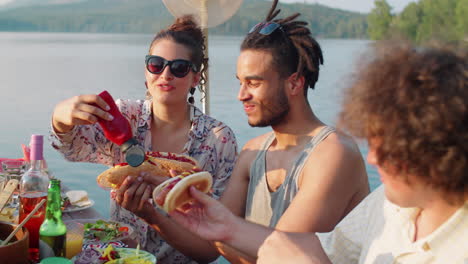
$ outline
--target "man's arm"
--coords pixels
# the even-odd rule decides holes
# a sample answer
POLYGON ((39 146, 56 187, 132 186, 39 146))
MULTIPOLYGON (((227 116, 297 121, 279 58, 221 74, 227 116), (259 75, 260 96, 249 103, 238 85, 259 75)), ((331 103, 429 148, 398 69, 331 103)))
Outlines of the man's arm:
POLYGON ((313 233, 288 233, 277 231, 275 231, 269 235, 258 251, 258 264, 281 264, 285 263, 306 264, 331 264, 330 260, 324 251, 317 236, 313 233))
POLYGON ((310 155, 305 165, 299 181, 299 190, 288 208, 282 216, 276 226, 277 230, 289 232, 328 232, 332 230, 369 192, 368 180, 363 159, 359 151, 353 141, 345 135, 335 133, 330 135, 321 143, 316 148, 310 155))
MULTIPOLYGON (((220 200, 234 215, 244 218, 246 205, 248 186, 250 178, 250 167, 258 152, 258 143, 263 141, 263 136, 253 139, 246 143, 239 156, 232 175, 227 187, 220 200)), ((230 245, 220 241, 217 241, 212 244, 218 249, 216 250, 232 263, 255 263, 256 259, 243 253, 230 245)))

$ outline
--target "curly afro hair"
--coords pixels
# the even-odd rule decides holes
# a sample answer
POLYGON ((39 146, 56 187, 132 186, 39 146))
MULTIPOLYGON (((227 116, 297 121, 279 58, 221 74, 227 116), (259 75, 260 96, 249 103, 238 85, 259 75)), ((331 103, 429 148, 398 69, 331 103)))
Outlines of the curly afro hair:
POLYGON ((466 50, 462 52, 446 47, 413 47, 408 44, 386 44, 376 45, 374 56, 367 56, 367 62, 358 70, 353 84, 346 92, 339 123, 355 136, 369 140, 379 142, 375 148, 378 164, 385 167, 389 165, 400 175, 408 180, 408 175, 414 175, 433 188, 458 199, 466 199, 468 192, 468 63, 466 50))

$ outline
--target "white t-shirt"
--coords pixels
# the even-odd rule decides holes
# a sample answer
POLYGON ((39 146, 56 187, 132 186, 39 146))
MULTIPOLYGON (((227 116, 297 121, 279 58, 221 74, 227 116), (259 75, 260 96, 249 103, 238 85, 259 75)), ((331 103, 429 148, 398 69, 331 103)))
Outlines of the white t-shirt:
POLYGON ((418 208, 402 208, 391 203, 385 198, 384 187, 380 187, 372 193, 341 221, 332 232, 328 233, 317 234, 328 256, 334 264, 388 264, 392 263, 405 264, 439 263, 448 264, 468 264, 468 202, 458 209, 448 220, 429 235, 412 243, 415 231, 415 219, 419 212, 418 208))

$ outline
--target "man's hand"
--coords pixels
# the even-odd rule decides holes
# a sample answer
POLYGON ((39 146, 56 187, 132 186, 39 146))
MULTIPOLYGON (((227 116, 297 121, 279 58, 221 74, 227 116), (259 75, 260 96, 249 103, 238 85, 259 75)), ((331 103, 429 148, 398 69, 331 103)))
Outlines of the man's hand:
POLYGON ((180 210, 175 210, 169 214, 174 221, 202 238, 206 240, 219 241, 224 241, 230 239, 234 231, 232 230, 233 224, 236 220, 237 217, 228 209, 218 201, 214 199, 202 192, 198 191, 195 187, 191 186, 190 189, 190 193, 195 200, 195 201, 180 210))
POLYGON ((315 234, 311 233, 287 233, 278 231, 274 231, 271 235, 267 237, 258 252, 258 264, 274 264, 276 263, 281 264, 285 263, 308 264, 332 264, 323 250, 319 241, 315 234))

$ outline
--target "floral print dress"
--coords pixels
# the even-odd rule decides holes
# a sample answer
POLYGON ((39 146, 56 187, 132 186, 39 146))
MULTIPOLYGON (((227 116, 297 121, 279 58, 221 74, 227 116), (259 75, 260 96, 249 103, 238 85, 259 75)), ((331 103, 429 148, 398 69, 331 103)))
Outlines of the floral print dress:
MULTIPOLYGON (((217 200, 222 193, 231 174, 237 157, 237 143, 233 131, 225 124, 213 118, 203 114, 197 107, 191 105, 191 117, 192 123, 187 141, 181 154, 189 155, 197 160, 203 170, 210 172, 213 176, 213 195, 217 200)), ((63 154, 68 161, 98 163, 110 166, 123 162, 124 158, 120 151, 120 147, 107 139, 104 135, 99 124, 75 126, 73 130, 67 133, 61 134, 56 133, 51 129, 49 138, 53 147, 63 154)), ((115 192, 111 191, 111 202, 110 211, 111 219, 132 225, 142 248, 147 251, 153 253, 161 264, 170 263, 178 264, 185 263, 197 263, 167 244, 158 233, 137 216, 121 207, 112 198, 115 192)), ((117 100, 116 103, 122 113, 130 122, 134 136, 146 151, 152 151, 151 136, 152 100, 117 100)))

